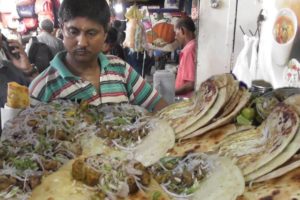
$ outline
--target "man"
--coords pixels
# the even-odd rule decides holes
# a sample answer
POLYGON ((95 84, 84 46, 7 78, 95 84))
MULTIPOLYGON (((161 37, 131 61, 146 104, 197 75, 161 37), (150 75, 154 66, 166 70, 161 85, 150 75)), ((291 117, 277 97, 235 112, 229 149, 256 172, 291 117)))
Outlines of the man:
MULTIPOLYGON (((62 41, 54 36, 52 34, 54 29, 54 25, 52 21, 49 19, 44 19, 40 24, 39 26, 41 30, 41 31, 36 38, 37 38, 38 42, 40 42, 44 43, 49 47, 51 51, 53 56, 57 54, 59 52, 64 50, 64 46, 62 41)), ((26 48, 26 51, 28 54, 31 44, 33 41, 31 40, 26 48)))
POLYGON ((101 53, 107 34, 110 17, 110 10, 106 0, 64 0, 60 6, 59 15, 59 20, 63 35, 66 52, 59 52, 51 62, 50 66, 33 81, 30 86, 30 91, 32 98, 41 101, 48 102, 54 99, 86 100, 89 104, 96 105, 104 103, 114 103, 129 102, 133 104, 140 105, 151 111, 156 111, 166 106, 166 102, 161 97, 155 89, 133 70, 133 68, 116 56, 107 56, 101 53))
POLYGON ((108 31, 106 39, 103 46, 102 52, 105 54, 115 55, 122 59, 122 60, 126 60, 125 59, 124 51, 122 47, 118 42, 118 31, 116 28, 112 27, 110 27, 108 31))
POLYGON ((191 18, 187 17, 183 17, 178 20, 175 26, 175 37, 178 42, 183 48, 180 53, 179 58, 179 64, 175 84, 175 95, 185 97, 190 97, 194 91, 195 79, 195 71, 196 55, 195 48, 196 44, 195 35, 195 25, 191 18))

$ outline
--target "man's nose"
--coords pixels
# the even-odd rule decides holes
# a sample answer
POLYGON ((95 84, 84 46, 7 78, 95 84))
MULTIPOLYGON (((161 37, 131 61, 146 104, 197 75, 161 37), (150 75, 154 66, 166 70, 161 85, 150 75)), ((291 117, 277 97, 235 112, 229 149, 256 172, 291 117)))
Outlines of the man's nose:
POLYGON ((84 33, 81 33, 78 37, 77 41, 78 39, 78 44, 79 46, 84 47, 88 45, 88 39, 84 33))

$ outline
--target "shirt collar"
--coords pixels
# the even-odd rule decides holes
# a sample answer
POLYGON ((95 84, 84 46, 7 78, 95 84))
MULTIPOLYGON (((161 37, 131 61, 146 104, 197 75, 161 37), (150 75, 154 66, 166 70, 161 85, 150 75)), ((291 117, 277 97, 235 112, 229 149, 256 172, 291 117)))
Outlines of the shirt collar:
POLYGON ((188 48, 188 47, 193 45, 193 43, 194 45, 196 41, 197 40, 193 39, 191 40, 185 45, 183 49, 188 48))
MULTIPOLYGON (((56 55, 50 63, 50 65, 56 69, 63 78, 73 78, 77 80, 78 80, 81 78, 71 73, 69 69, 66 67, 63 61, 66 56, 67 52, 65 51, 62 52, 60 52, 57 54, 56 55)), ((99 52, 98 59, 100 61, 102 68, 101 67, 101 72, 105 70, 105 68, 109 65, 109 61, 107 57, 104 54, 100 53, 99 52)))

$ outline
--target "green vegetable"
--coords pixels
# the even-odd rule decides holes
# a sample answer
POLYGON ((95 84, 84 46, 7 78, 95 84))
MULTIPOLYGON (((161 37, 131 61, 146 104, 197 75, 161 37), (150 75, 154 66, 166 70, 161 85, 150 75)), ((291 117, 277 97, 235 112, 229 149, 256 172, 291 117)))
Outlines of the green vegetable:
POLYGON ((123 125, 127 124, 127 121, 121 117, 117 118, 116 119, 114 122, 115 125, 123 125))
POLYGON ((251 121, 252 120, 254 119, 255 115, 255 110, 253 108, 247 107, 243 109, 242 110, 241 112, 242 116, 251 121))
POLYGON ((51 149, 51 143, 50 145, 49 140, 47 143, 45 136, 39 136, 38 141, 39 139, 39 144, 36 146, 34 151, 37 153, 42 153, 47 150, 51 149))
POLYGON ((193 193, 198 189, 199 185, 195 185, 191 187, 186 190, 186 194, 192 194, 193 193))
POLYGON ((241 125, 250 125, 253 123, 251 122, 253 121, 249 120, 242 115, 240 115, 242 114, 238 115, 236 119, 238 124, 241 125))
POLYGON ((161 192, 157 191, 155 191, 152 196, 152 200, 159 200, 160 196, 161 196, 161 192))
POLYGON ((37 164, 36 162, 29 159, 30 158, 21 159, 23 160, 15 158, 13 161, 13 165, 17 168, 15 169, 21 170, 23 171, 27 169, 31 169, 33 170, 38 168, 37 164))

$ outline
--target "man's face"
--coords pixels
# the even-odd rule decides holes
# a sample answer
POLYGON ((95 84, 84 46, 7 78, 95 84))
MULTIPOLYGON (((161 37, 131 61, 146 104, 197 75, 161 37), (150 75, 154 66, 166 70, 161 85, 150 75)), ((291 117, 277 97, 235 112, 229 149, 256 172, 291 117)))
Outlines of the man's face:
POLYGON ((181 45, 185 44, 184 43, 184 38, 183 29, 181 28, 176 28, 174 29, 175 33, 175 38, 180 44, 181 45))
POLYGON ((99 53, 102 49, 103 44, 106 38, 106 33, 104 30, 103 26, 87 18, 83 17, 76 17, 74 19, 64 23, 62 26, 63 39, 64 45, 68 53, 74 61, 79 62, 91 62, 95 59, 97 59, 99 53))

